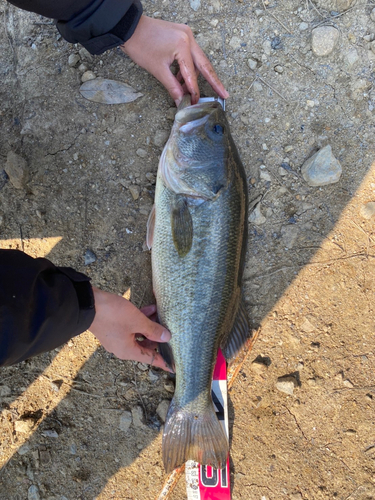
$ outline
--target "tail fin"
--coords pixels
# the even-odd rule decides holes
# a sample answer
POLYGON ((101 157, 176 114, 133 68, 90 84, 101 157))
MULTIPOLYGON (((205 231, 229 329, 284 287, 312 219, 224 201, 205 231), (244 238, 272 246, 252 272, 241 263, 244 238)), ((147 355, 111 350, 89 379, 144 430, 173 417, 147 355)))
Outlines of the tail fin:
POLYGON ((224 467, 227 459, 229 448, 228 441, 223 428, 216 416, 212 402, 208 401, 207 407, 202 411, 194 411, 190 408, 180 408, 176 407, 173 400, 168 412, 163 434, 163 444, 162 449, 164 466, 167 473, 182 465, 188 460, 193 460, 204 465, 210 465, 216 469, 224 467))

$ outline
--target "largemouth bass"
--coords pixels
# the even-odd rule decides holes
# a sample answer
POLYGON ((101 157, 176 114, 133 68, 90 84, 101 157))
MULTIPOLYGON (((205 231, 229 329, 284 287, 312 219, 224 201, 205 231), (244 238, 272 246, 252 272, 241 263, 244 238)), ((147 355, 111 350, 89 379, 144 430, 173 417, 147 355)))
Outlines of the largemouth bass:
POLYGON ((249 327, 247 316, 242 300, 241 287, 247 240, 247 186, 246 177, 222 107, 216 102, 205 102, 183 108, 177 112, 171 134, 162 154, 158 171, 154 207, 149 219, 147 242, 152 251, 152 269, 154 290, 160 322, 169 329, 172 335, 169 347, 160 343, 161 354, 176 371, 176 390, 168 412, 163 435, 163 460, 167 473, 191 458, 201 464, 221 468, 227 462, 228 442, 223 429, 216 416, 211 396, 211 382, 218 349, 222 349, 227 360, 234 357, 248 337, 249 327))

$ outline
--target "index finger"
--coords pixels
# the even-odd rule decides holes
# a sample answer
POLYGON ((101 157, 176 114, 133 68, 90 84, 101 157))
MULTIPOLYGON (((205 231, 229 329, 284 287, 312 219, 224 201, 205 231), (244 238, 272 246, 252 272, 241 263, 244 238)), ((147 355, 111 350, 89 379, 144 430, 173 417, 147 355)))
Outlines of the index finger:
POLYGON ((196 67, 218 95, 224 99, 228 98, 229 94, 220 80, 215 71, 212 65, 203 51, 199 46, 195 40, 191 42, 192 44, 192 55, 194 63, 196 67))
POLYGON ((192 97, 192 104, 196 104, 198 102, 200 95, 197 79, 197 75, 189 45, 185 45, 183 52, 177 53, 176 59, 179 65, 180 71, 187 89, 192 97))

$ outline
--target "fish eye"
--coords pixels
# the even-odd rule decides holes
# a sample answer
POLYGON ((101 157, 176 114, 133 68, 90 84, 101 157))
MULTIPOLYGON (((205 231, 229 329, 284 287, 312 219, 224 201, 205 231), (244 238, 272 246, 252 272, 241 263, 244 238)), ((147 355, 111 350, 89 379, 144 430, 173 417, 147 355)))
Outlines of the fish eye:
POLYGON ((223 135, 224 131, 224 128, 219 124, 215 124, 212 129, 214 133, 219 135, 223 135))

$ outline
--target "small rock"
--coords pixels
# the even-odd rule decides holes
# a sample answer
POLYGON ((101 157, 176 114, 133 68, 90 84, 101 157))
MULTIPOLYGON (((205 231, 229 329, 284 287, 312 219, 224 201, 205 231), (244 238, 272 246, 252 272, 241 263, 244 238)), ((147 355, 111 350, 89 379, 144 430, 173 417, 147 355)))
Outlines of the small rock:
POLYGON ((11 388, 7 386, 3 385, 1 386, 0 387, 0 397, 5 397, 10 395, 11 393, 11 388))
POLYGON ((259 92, 261 92, 263 89, 263 87, 261 83, 257 81, 255 81, 253 85, 253 87, 254 91, 259 92))
POLYGON ((27 163, 25 159, 12 151, 9 151, 5 165, 5 171, 8 176, 11 183, 17 189, 21 189, 25 187, 29 176, 29 173, 27 163))
POLYGON ((154 372, 150 369, 149 372, 149 376, 150 382, 152 382, 153 383, 158 381, 160 377, 158 376, 160 375, 154 372))
POLYGON ((279 50, 283 48, 282 41, 282 40, 280 36, 276 36, 272 38, 271 43, 271 48, 275 50, 279 50))
POLYGON ((280 74, 283 73, 284 69, 281 65, 277 65, 274 67, 274 71, 280 74))
POLYGON ((292 145, 288 145, 284 147, 284 151, 285 153, 289 153, 289 152, 293 151, 294 147, 292 145))
POLYGON ((251 70, 255 70, 257 67, 257 61, 253 59, 249 58, 248 60, 248 64, 251 70))
POLYGON ((138 149, 137 149, 136 153, 139 157, 144 158, 146 158, 148 155, 147 151, 141 148, 140 148, 138 149))
POLYGON ((169 135, 169 132, 165 130, 158 130, 155 135, 153 141, 154 145, 158 146, 159 147, 164 147, 165 144, 168 139, 169 135))
POLYGON ((83 63, 79 65, 78 70, 83 73, 87 71, 89 67, 86 63, 83 63))
POLYGON ((155 175, 153 173, 149 172, 147 173, 146 174, 146 178, 151 184, 155 184, 156 180, 155 175))
POLYGON ((123 411, 125 412, 121 413, 119 421, 119 427, 121 431, 126 432, 128 431, 130 426, 132 422, 132 414, 128 411, 123 411))
POLYGON ((200 8, 201 4, 201 1, 199 0, 190 0, 190 3, 189 1, 191 8, 195 11, 196 11, 200 8))
POLYGON ((290 499, 293 500, 302 500, 302 494, 298 492, 298 493, 291 494, 290 499))
POLYGON ((43 430, 41 433, 43 437, 56 438, 60 437, 59 436, 58 434, 55 430, 51 429, 45 429, 47 430, 43 430))
POLYGON ((373 8, 370 14, 370 16, 371 20, 375 22, 375 8, 373 8))
POLYGON ((81 82, 84 83, 88 81, 96 79, 96 74, 94 72, 90 71, 85 71, 81 77, 81 82))
POLYGON ((39 449, 39 460, 41 465, 44 466, 50 463, 52 459, 50 451, 46 449, 39 449))
POLYGON ((301 22, 299 26, 299 30, 302 31, 304 31, 308 29, 309 28, 309 24, 305 22, 301 22))
POLYGON ((143 411, 141 407, 139 406, 134 406, 131 411, 133 423, 134 427, 139 428, 143 428, 145 427, 143 411))
POLYGON ((307 107, 309 107, 313 108, 315 106, 315 102, 312 100, 307 100, 306 103, 307 107))
POLYGON ((312 31, 312 49, 315 55, 320 56, 326 56, 330 54, 334 49, 338 41, 339 37, 339 32, 336 28, 329 26, 324 26, 316 28, 312 31))
POLYGON ((258 203, 250 214, 249 219, 248 217, 249 222, 254 224, 257 225, 261 225, 265 223, 266 222, 266 218, 261 212, 260 203, 258 203))
POLYGON ((82 47, 79 51, 79 56, 80 54, 81 59, 91 61, 89 62, 93 61, 93 57, 87 49, 83 48, 82 47))
POLYGON ((316 153, 304 163, 301 170, 304 180, 311 186, 322 186, 338 182, 342 173, 342 168, 338 160, 332 154, 331 146, 327 145, 316 153))
POLYGON ((344 11, 350 8, 353 3, 354 0, 336 0, 335 4, 336 2, 335 8, 340 12, 344 11))
POLYGON ((233 36, 229 42, 229 46, 233 48, 234 49, 238 47, 240 47, 241 42, 241 38, 237 36, 233 36))
POLYGON ((88 249, 87 249, 84 255, 84 264, 85 266, 89 265, 93 263, 97 260, 97 258, 95 254, 92 250, 88 249))
POLYGON ((140 194, 140 190, 138 186, 134 185, 130 185, 129 188, 128 188, 132 196, 134 201, 135 201, 139 198, 140 194))
MULTIPOLYGON (((367 204, 363 205, 360 209, 360 213, 363 218, 367 219, 371 219, 375 214, 375 202, 368 202, 367 204)), ((1 388, 0 390, 1 392, 1 388)))
POLYGON ((147 371, 149 367, 150 366, 144 363, 138 362, 137 364, 138 368, 142 371, 147 371))
POLYGON ((176 392, 175 391, 175 386, 172 380, 167 380, 164 384, 164 389, 169 392, 172 393, 176 392))
POLYGON ((310 333, 314 331, 315 329, 315 327, 306 317, 300 327, 300 331, 301 330, 306 333, 310 333))
POLYGON ((80 60, 80 58, 78 54, 72 53, 74 54, 70 54, 68 60, 68 65, 71 67, 73 67, 77 65, 80 60))
POLYGON ((33 485, 31 485, 28 490, 28 500, 41 500, 37 486, 33 485))
POLYGON ((262 45, 264 53, 268 56, 271 54, 271 41, 267 40, 262 44, 262 45))
POLYGON ((294 245, 299 235, 301 230, 300 229, 297 225, 293 224, 289 224, 287 225, 282 227, 281 230, 281 238, 283 246, 287 249, 291 249, 294 245))
POLYGON ((260 179, 261 179, 267 182, 271 182, 271 177, 269 173, 264 171, 261 171, 260 175, 260 179))
POLYGON ((35 423, 31 420, 30 419, 26 420, 19 420, 15 422, 15 431, 21 433, 27 433, 33 428, 34 424, 35 423))
POLYGON ((17 453, 22 456, 26 454, 30 451, 31 447, 27 444, 26 444, 17 449, 17 453))
POLYGON ((375 53, 375 41, 372 41, 370 45, 370 47, 373 53, 375 53))
POLYGON ((214 27, 215 28, 216 28, 219 22, 219 20, 215 18, 216 19, 212 19, 210 22, 210 25, 214 27))
POLYGON ((170 401, 168 400, 164 400, 160 402, 156 410, 156 412, 160 418, 163 423, 165 422, 168 410, 170 405, 170 401))
POLYGON ((251 369, 257 373, 261 373, 268 369, 272 362, 270 357, 268 356, 264 356, 258 355, 254 360, 251 365, 251 369))
POLYGON ((357 50, 354 48, 348 51, 346 58, 349 66, 352 66, 358 61, 359 57, 357 50))
POLYGON ((279 377, 275 387, 280 391, 290 395, 293 395, 294 390, 298 385, 297 380, 292 376, 279 377))
POLYGON ((343 381, 343 385, 348 388, 353 388, 354 386, 351 382, 351 381, 347 379, 343 381))

